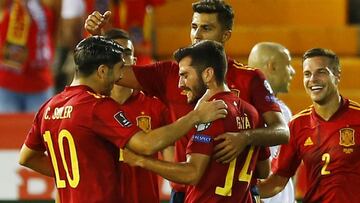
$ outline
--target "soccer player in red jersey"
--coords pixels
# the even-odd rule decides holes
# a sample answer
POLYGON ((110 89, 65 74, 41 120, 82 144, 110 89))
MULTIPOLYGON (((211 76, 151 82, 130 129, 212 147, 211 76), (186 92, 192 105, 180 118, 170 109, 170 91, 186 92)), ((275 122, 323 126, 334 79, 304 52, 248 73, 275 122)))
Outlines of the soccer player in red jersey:
POLYGON ((150 155, 173 143, 195 125, 206 120, 225 117, 224 102, 200 102, 198 109, 191 112, 173 124, 144 133, 127 118, 127 113, 121 108, 119 104, 109 97, 111 91, 115 82, 121 78, 121 69, 124 65, 123 54, 123 48, 115 42, 98 36, 85 39, 78 44, 75 50, 74 57, 76 68, 74 82, 61 93, 53 97, 42 106, 36 116, 33 125, 28 134, 20 153, 19 163, 43 174, 54 177, 58 189, 61 202, 122 202, 118 193, 119 172, 118 168, 119 148, 127 147, 139 153, 150 155))
MULTIPOLYGON (((230 89, 241 98, 253 105, 259 112, 263 119, 267 124, 266 128, 251 129, 234 133, 234 132, 221 135, 215 139, 222 140, 215 149, 216 153, 214 157, 220 161, 227 163, 236 157, 249 145, 263 146, 276 145, 287 143, 289 134, 287 125, 276 102, 270 86, 265 79, 264 75, 257 69, 247 67, 228 57, 228 71, 226 75, 226 81, 230 89)), ((138 89, 142 89, 147 93, 157 97, 168 106, 171 114, 171 119, 175 120, 193 109, 194 105, 186 103, 186 94, 191 94, 178 88, 179 75, 178 77, 179 67, 175 61, 164 61, 145 66, 124 67, 124 77, 120 80, 118 84, 138 89)), ((224 44, 231 38, 234 14, 231 6, 220 0, 202 0, 193 4, 193 9, 194 13, 192 18, 190 36, 192 44, 202 40, 213 40, 224 44)), ((112 13, 106 11, 103 15, 98 12, 94 12, 93 14, 89 15, 85 23, 85 27, 91 34, 101 34, 101 29, 106 27, 112 13)), ((175 160, 181 162, 186 160, 186 147, 189 141, 191 133, 185 136, 175 143, 175 160)), ((183 196, 186 189, 184 185, 173 185, 174 196, 172 193, 172 198, 178 195, 183 196)))
POLYGON ((189 103, 198 99, 206 92, 206 95, 209 100, 224 100, 228 107, 228 114, 226 118, 212 122, 204 123, 197 125, 196 131, 192 136, 187 147, 187 161, 180 163, 172 163, 135 155, 130 152, 125 154, 125 160, 132 164, 146 168, 155 172, 167 179, 172 181, 192 185, 187 188, 185 202, 192 203, 194 202, 199 203, 204 202, 209 203, 222 202, 252 202, 249 186, 256 163, 259 152, 259 147, 252 146, 248 146, 239 156, 229 163, 223 164, 211 159, 215 145, 219 142, 213 139, 226 131, 238 131, 247 129, 257 127, 261 124, 259 116, 255 108, 232 93, 225 83, 225 76, 227 68, 227 61, 223 47, 220 43, 209 40, 204 40, 186 48, 179 49, 174 55, 180 66, 179 73, 180 77, 179 86, 187 92, 187 100, 189 103))
MULTIPOLYGON (((169 112, 165 105, 158 99, 154 97, 146 96, 143 92, 117 85, 115 85, 111 93, 111 97, 120 104, 123 110, 128 113, 128 118, 145 132, 166 125, 169 121, 169 112)), ((158 184, 158 176, 154 173, 139 167, 132 167, 125 163, 121 162, 120 171, 120 182, 122 202, 135 203, 147 202, 148 203, 160 203, 158 184)), ((112 29, 105 33, 106 38, 114 40, 124 48, 124 60, 126 65, 134 65, 137 59, 134 55, 134 47, 128 33, 126 31, 119 29, 112 29)), ((173 145, 163 150, 163 156, 166 160, 173 159, 173 145)), ((120 156, 120 161, 123 161, 121 154, 120 156)), ((158 158, 157 153, 153 157, 158 158)))
POLYGON ((330 50, 319 48, 316 48, 306 51, 303 57, 303 81, 306 92, 311 98, 313 105, 294 116, 289 125, 291 134, 289 144, 282 146, 279 154, 275 161, 274 172, 266 181, 258 185, 261 196, 267 197, 276 194, 285 186, 287 182, 295 173, 302 160, 307 172, 306 180, 308 189, 304 197, 303 202, 308 203, 329 203, 360 202, 359 192, 360 176, 360 146, 359 142, 360 130, 360 105, 341 96, 338 87, 340 80, 340 75, 341 71, 338 57, 330 50))

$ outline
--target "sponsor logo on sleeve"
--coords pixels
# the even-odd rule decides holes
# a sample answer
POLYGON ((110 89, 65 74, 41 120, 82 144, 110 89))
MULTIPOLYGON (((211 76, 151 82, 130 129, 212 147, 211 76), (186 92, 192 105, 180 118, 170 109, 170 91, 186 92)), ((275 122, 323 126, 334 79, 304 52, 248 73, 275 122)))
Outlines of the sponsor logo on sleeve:
POLYGON ((211 124, 212 123, 202 123, 197 125, 196 126, 197 132, 203 131, 209 128, 211 124))
POLYGON ((122 111, 119 112, 114 115, 115 120, 123 127, 128 127, 132 126, 132 123, 127 119, 122 111))
POLYGON ((193 142, 203 143, 207 144, 211 142, 212 140, 213 139, 209 136, 200 134, 197 134, 193 135, 193 142))

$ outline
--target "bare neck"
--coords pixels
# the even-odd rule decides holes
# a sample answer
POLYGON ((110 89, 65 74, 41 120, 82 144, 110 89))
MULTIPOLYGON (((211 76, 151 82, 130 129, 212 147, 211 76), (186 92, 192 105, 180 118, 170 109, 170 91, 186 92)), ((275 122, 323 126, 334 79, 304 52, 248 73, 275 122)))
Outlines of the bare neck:
POLYGON ((215 83, 216 84, 212 84, 208 85, 208 89, 207 94, 208 94, 208 98, 210 98, 216 94, 222 92, 229 92, 230 90, 227 85, 223 83, 224 84, 218 85, 215 83))
POLYGON ((327 103, 323 104, 313 103, 314 107, 316 113, 325 120, 328 121, 335 113, 339 108, 341 104, 341 98, 339 94, 337 94, 337 95, 331 98, 327 103))

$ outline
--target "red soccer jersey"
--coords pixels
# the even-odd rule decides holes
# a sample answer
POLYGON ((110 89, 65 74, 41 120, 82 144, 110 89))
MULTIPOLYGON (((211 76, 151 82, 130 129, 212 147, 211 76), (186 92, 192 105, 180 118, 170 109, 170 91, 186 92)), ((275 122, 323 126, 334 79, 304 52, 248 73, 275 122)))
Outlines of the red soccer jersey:
POLYGON ((344 99, 338 111, 327 121, 318 116, 313 108, 309 108, 296 115, 289 125, 291 134, 289 143, 281 147, 279 156, 275 159, 274 174, 286 177, 292 177, 295 173, 301 161, 303 161, 307 172, 306 181, 308 190, 305 195, 303 202, 310 203, 333 203, 360 202, 359 194, 360 190, 358 186, 360 182, 360 105, 346 99, 344 99))
POLYGON ((132 135, 139 131, 138 127, 126 118, 126 114, 115 101, 108 97, 95 94, 91 89, 86 86, 74 86, 72 87, 66 87, 64 91, 51 99, 42 106, 36 116, 32 127, 25 141, 26 146, 34 150, 43 151, 47 151, 51 160, 54 171, 56 184, 58 189, 61 201, 65 203, 78 202, 121 202, 119 195, 119 182, 118 159, 119 155, 118 148, 123 148, 132 135))
MULTIPOLYGON (((179 75, 178 77, 179 67, 177 63, 172 61, 168 61, 164 62, 157 62, 157 63, 145 66, 135 66, 133 69, 137 79, 146 92, 157 97, 165 103, 169 108, 172 120, 174 121, 192 110, 194 106, 188 104, 186 96, 178 87, 179 75)), ((265 80, 264 75, 259 70, 246 67, 229 58, 228 61, 228 69, 226 79, 229 88, 238 96, 254 106, 260 114, 262 114, 268 111, 274 111, 281 112, 272 93, 270 86, 265 80)), ((193 134, 191 131, 188 136, 184 136, 175 143, 175 161, 182 162, 186 160, 186 155, 185 151, 190 138, 193 134)), ((176 191, 185 191, 185 187, 177 185, 173 185, 176 191)))
MULTIPOLYGON (((186 194, 186 198, 185 202, 190 203, 197 203, 202 202, 206 203, 227 202, 252 202, 249 186, 253 171, 254 171, 259 151, 259 147, 250 146, 245 149, 237 158, 228 164, 219 163, 211 159, 207 168, 198 184, 194 186, 189 186, 186 194)), ((222 92, 213 96, 210 100, 217 99, 223 100, 228 105, 228 114, 226 118, 217 120, 211 123, 201 124, 197 126, 196 132, 192 137, 187 148, 187 154, 199 153, 211 156, 213 152, 213 149, 217 143, 212 139, 225 132, 232 132, 257 127, 259 124, 259 116, 255 108, 242 100, 230 92, 222 92)))
MULTIPOLYGON (((140 203, 144 202, 151 203, 159 203, 158 176, 154 173, 139 167, 132 167, 125 163, 121 163, 121 173, 120 182, 122 202, 133 203, 140 203)), ((127 114, 130 121, 146 132, 160 127, 169 123, 168 111, 165 105, 158 99, 154 97, 145 96, 141 91, 133 94, 121 107, 127 114)))

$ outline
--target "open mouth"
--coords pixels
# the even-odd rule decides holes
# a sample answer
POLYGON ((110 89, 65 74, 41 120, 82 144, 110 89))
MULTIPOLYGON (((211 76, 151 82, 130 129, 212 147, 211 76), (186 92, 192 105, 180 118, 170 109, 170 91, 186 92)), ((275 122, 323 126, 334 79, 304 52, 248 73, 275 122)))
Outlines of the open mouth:
POLYGON ((319 85, 314 85, 316 86, 311 86, 309 89, 313 92, 317 92, 321 91, 324 87, 319 85))

